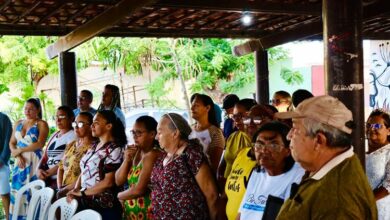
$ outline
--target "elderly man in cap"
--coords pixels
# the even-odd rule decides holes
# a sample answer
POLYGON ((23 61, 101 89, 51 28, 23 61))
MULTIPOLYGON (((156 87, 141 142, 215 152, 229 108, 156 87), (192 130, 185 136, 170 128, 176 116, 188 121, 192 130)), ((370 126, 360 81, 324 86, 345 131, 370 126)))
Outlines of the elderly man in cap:
POLYGON ((292 187, 290 197, 283 205, 277 217, 278 220, 293 219, 377 219, 377 211, 375 201, 366 176, 359 161, 351 146, 351 136, 353 125, 353 120, 351 111, 341 102, 336 98, 329 96, 321 96, 308 99, 299 104, 296 110, 292 112, 278 113, 275 116, 282 119, 292 118, 293 122, 293 127, 290 131, 288 136, 291 140, 290 147, 293 158, 306 170, 306 174, 302 179, 301 183, 292 187))

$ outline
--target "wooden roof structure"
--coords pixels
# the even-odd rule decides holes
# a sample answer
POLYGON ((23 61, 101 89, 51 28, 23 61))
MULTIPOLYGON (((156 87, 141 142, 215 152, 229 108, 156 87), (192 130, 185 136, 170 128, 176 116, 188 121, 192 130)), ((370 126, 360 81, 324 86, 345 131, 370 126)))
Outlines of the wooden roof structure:
MULTIPOLYGON (((207 37, 230 38, 274 38, 283 33, 289 36, 299 35, 298 39, 302 36, 312 36, 322 32, 321 15, 321 0, 194 0, 161 0, 141 7, 131 13, 114 26, 99 34, 103 36, 144 37, 207 37), (253 18, 253 22, 246 26, 241 21, 242 13, 250 13, 253 18)), ((119 0, 0 0, 0 35, 51 35, 62 36, 88 22, 120 2, 119 0)), ((365 1, 363 37, 367 39, 390 38, 390 4, 383 0, 365 1)))

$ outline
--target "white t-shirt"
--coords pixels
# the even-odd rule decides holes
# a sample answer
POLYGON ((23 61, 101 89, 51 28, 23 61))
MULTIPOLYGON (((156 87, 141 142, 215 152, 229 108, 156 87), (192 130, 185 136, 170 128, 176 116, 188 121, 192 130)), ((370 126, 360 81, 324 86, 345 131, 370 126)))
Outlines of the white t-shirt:
POLYGON ((189 137, 190 139, 197 138, 200 142, 203 147, 203 152, 207 155, 208 148, 211 142, 211 138, 210 134, 209 129, 206 129, 202 131, 197 131, 193 129, 192 132, 189 137))
MULTIPOLYGON (((55 133, 49 140, 46 151, 48 159, 47 162, 48 168, 52 168, 52 167, 56 166, 63 157, 66 146, 68 144, 76 139, 76 136, 73 130, 69 130, 68 132, 60 136, 58 134, 60 133, 55 133)), ((50 178, 55 179, 56 179, 57 175, 54 175, 50 178)))
POLYGON ((264 212, 267 199, 269 195, 281 198, 285 200, 289 197, 292 183, 300 183, 301 179, 305 172, 303 168, 301 168, 299 164, 295 163, 291 169, 287 172, 277 176, 269 176, 267 172, 263 169, 258 173, 255 169, 252 173, 250 177, 246 192, 243 198, 239 209, 240 215, 240 219, 251 220, 261 220, 264 212))

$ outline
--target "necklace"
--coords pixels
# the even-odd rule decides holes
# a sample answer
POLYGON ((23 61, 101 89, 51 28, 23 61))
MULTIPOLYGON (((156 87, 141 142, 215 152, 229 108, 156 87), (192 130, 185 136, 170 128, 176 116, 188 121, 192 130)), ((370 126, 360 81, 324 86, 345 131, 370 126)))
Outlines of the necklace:
POLYGON ((164 159, 163 162, 163 166, 166 166, 167 165, 179 156, 179 155, 176 154, 179 149, 181 149, 181 146, 177 148, 174 153, 170 156, 169 157, 167 153, 167 155, 164 159))

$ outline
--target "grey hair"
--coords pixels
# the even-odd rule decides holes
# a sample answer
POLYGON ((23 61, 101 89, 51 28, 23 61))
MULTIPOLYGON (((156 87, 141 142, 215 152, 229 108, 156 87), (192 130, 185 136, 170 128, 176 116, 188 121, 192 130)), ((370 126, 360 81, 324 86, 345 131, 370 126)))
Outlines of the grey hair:
POLYGON ((352 140, 351 135, 344 132, 338 129, 328 125, 322 123, 310 118, 304 118, 303 120, 303 124, 306 130, 306 135, 312 137, 310 138, 314 138, 317 134, 319 132, 323 133, 326 136, 327 140, 327 145, 330 147, 344 147, 349 146, 352 144, 352 140))
POLYGON ((192 130, 192 129, 186 120, 180 115, 176 113, 167 113, 162 116, 162 118, 165 118, 169 120, 168 128, 172 130, 173 131, 178 130, 180 133, 180 139, 185 140, 189 140, 189 135, 191 134, 192 130))

